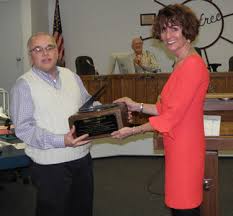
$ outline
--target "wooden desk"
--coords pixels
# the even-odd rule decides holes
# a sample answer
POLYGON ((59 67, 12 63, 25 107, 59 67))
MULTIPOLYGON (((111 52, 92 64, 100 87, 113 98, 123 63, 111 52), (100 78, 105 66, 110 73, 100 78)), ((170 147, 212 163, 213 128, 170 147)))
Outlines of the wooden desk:
MULTIPOLYGON (((219 210, 218 193, 219 189, 218 184, 218 152, 221 150, 233 150, 233 100, 222 100, 230 97, 233 98, 233 94, 222 94, 208 94, 205 105, 205 114, 211 114, 209 115, 216 114, 221 115, 221 123, 220 136, 206 137, 206 152, 205 171, 205 175, 203 184, 204 192, 204 196, 203 203, 201 207, 201 216, 219 216, 219 210)), ((154 143, 155 149, 163 149, 163 141, 161 136, 154 136, 154 143)))
MULTIPOLYGON (((151 103, 155 102, 163 87, 169 77, 171 73, 158 73, 156 74, 152 73, 150 74, 132 74, 122 75, 118 74, 110 75, 89 75, 81 76, 82 81, 90 94, 93 94, 98 89, 102 86, 106 84, 108 85, 107 90, 101 99, 101 102, 111 103, 111 101, 120 97, 127 96, 140 102, 151 103)), ((208 91, 210 93, 233 93, 233 72, 218 72, 216 73, 210 73, 210 83, 208 91)))
MULTIPOLYGON (((118 98, 127 96, 138 102, 148 103, 153 104, 155 103, 163 87, 170 75, 170 73, 158 73, 156 74, 132 74, 122 75, 118 74, 112 75, 91 75, 81 76, 82 81, 90 94, 92 94, 98 90, 103 85, 107 84, 107 88, 100 100, 103 103, 112 103, 112 101, 118 98)), ((218 72, 216 73, 210 73, 210 83, 208 91, 211 93, 233 93, 233 73, 227 72, 218 72)), ((140 114, 136 114, 134 120, 134 124, 142 124, 148 121, 148 115, 140 114)))

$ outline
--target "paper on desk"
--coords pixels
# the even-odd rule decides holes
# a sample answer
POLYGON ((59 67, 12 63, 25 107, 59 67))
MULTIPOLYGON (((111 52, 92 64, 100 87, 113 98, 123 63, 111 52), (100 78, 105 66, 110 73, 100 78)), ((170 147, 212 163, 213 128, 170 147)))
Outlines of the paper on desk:
POLYGON ((204 115, 204 126, 205 136, 219 136, 220 134, 220 130, 221 116, 213 115, 204 115))
POLYGON ((25 149, 26 145, 25 143, 17 143, 15 144, 11 144, 17 149, 25 149))
POLYGON ((8 145, 12 146, 17 149, 25 149, 26 145, 25 143, 20 143, 12 144, 8 142, 5 142, 0 140, 0 148, 4 146, 8 146, 8 145))
POLYGON ((0 112, 0 117, 4 119, 10 118, 5 114, 0 112))
POLYGON ((4 115, 3 109, 2 105, 1 107, 0 105, 0 117, 4 119, 10 118, 6 115, 5 113, 4 115))

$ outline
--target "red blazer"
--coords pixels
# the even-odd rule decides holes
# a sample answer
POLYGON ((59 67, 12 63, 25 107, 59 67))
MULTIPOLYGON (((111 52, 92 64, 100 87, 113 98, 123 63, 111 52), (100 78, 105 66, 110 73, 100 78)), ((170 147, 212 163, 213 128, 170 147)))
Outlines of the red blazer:
POLYGON ((194 208, 200 205, 202 201, 203 191, 204 166, 205 152, 205 144, 203 120, 203 107, 205 96, 209 83, 209 73, 204 62, 200 56, 195 53, 187 58, 176 67, 162 90, 160 101, 156 105, 158 112, 158 116, 150 117, 149 121, 153 128, 163 134, 165 157, 165 202, 168 207, 179 209, 187 209, 194 208))

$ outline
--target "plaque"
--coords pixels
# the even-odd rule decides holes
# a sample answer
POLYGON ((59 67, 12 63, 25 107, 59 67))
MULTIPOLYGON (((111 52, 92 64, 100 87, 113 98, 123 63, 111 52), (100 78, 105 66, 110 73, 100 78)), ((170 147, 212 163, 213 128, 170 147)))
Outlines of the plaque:
POLYGON ((69 124, 71 128, 73 124, 74 126, 75 124, 76 132, 76 137, 80 136, 84 134, 89 134, 89 138, 94 139, 106 137, 110 136, 110 134, 114 131, 118 130, 123 127, 128 125, 128 111, 127 107, 125 103, 119 103, 115 104, 107 104, 95 106, 92 106, 87 109, 83 110, 85 111, 80 111, 73 115, 69 117, 69 124))

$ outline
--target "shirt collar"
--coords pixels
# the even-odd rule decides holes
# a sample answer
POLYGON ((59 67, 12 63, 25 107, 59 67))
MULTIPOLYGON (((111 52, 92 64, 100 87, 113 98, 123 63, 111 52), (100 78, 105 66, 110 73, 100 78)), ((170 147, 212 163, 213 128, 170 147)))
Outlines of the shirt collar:
MULTIPOLYGON (((44 77, 51 80, 54 80, 52 76, 48 73, 41 70, 34 66, 32 68, 33 72, 36 72, 34 73, 39 74, 44 77)), ((58 79, 60 71, 59 70, 57 66, 56 68, 56 81, 58 79)))
POLYGON ((60 79, 60 72, 57 66, 56 69, 56 79, 53 78, 50 74, 43 71, 34 66, 32 67, 32 71, 36 74, 41 78, 50 84, 51 84, 56 88, 60 88, 61 84, 60 79))

